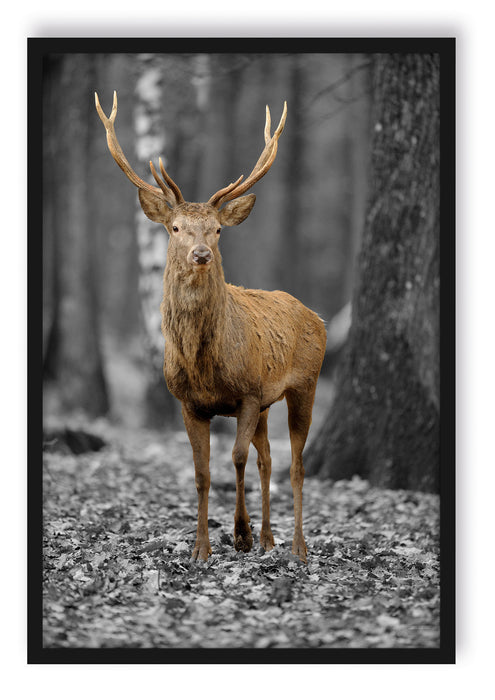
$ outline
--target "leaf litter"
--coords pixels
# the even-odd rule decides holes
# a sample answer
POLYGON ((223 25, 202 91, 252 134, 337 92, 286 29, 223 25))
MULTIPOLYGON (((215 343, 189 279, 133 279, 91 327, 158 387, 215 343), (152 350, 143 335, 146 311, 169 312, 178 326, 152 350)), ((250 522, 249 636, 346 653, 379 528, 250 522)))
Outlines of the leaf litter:
POLYGON ((100 420, 97 426, 108 444, 97 453, 74 454, 44 452, 43 638, 45 647, 235 648, 430 648, 439 646, 439 501, 437 495, 375 488, 360 478, 336 482, 311 478, 304 483, 304 527, 308 550, 307 566, 292 555, 293 505, 288 469, 291 450, 288 441, 274 440, 271 509, 275 548, 267 553, 258 545, 261 520, 261 496, 254 449, 250 453, 246 474, 246 500, 254 538, 253 550, 246 554, 233 550, 233 515, 235 507, 235 474, 231 461, 232 435, 212 433, 209 527, 213 553, 205 564, 189 560, 195 539, 197 506, 191 450, 182 432, 161 434, 142 430, 129 432, 100 420))

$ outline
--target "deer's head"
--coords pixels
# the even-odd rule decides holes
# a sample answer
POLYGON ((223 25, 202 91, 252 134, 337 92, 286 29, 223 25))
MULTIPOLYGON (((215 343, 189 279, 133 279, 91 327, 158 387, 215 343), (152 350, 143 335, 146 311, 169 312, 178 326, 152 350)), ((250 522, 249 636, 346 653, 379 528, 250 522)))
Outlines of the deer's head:
POLYGON ((115 132, 114 124, 117 112, 117 95, 114 91, 113 106, 110 117, 106 117, 100 105, 98 97, 95 92, 95 103, 98 114, 106 129, 109 150, 116 162, 133 184, 137 187, 141 206, 147 217, 153 221, 164 225, 170 236, 169 250, 183 266, 195 272, 207 272, 218 254, 218 239, 222 227, 237 225, 246 219, 254 205, 256 196, 252 194, 241 196, 266 174, 275 160, 278 146, 278 139, 284 128, 287 111, 286 102, 278 128, 271 137, 271 120, 268 105, 266 109, 266 120, 264 132, 265 146, 256 164, 248 178, 244 181, 242 175, 234 182, 218 191, 205 203, 190 203, 185 201, 179 188, 165 170, 161 158, 159 160, 161 178, 150 160, 150 169, 159 187, 153 186, 140 178, 131 167, 118 142, 115 132))

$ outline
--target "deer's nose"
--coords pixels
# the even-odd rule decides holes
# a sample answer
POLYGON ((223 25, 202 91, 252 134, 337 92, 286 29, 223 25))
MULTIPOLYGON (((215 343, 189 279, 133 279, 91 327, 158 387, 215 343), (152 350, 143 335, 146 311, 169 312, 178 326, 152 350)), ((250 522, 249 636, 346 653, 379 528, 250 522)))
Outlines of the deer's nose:
POLYGON ((210 249, 204 245, 199 245, 193 250, 192 257, 195 264, 201 265, 209 263, 212 259, 212 253, 210 249))

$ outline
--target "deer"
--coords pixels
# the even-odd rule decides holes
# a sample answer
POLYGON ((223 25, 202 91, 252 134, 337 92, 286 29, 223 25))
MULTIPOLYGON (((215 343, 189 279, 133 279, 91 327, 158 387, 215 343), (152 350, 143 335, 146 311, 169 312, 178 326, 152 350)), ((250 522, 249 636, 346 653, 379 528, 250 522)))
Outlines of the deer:
POLYGON ((273 164, 287 115, 286 101, 279 124, 272 136, 270 111, 267 105, 264 133, 265 146, 250 175, 244 180, 244 175, 216 192, 204 203, 187 202, 159 158, 160 176, 151 160, 150 170, 158 186, 152 185, 139 177, 131 167, 118 142, 114 125, 117 112, 117 95, 114 91, 111 115, 106 117, 95 92, 96 109, 106 131, 108 149, 115 161, 138 191, 139 202, 145 215, 152 221, 163 225, 170 235, 163 278, 163 299, 161 303, 161 328, 165 343, 163 371, 169 391, 181 402, 182 416, 192 450, 198 503, 196 537, 191 559, 205 562, 212 553, 208 529, 208 500, 210 484, 210 422, 215 415, 236 417, 237 427, 232 456, 236 477, 236 497, 234 519, 234 547, 237 552, 249 552, 254 544, 245 499, 244 478, 250 443, 256 448, 261 490, 262 519, 259 544, 266 553, 275 545, 270 523, 270 496, 271 460, 267 426, 268 412, 272 404, 285 398, 288 409, 288 424, 291 448, 290 480, 293 494, 294 522, 292 554, 307 564, 307 548, 303 533, 302 497, 304 474, 302 455, 310 427, 316 387, 326 348, 326 327, 318 315, 286 292, 247 289, 226 283, 219 246, 221 228, 239 225, 249 216, 257 195, 245 193, 266 174, 273 164))

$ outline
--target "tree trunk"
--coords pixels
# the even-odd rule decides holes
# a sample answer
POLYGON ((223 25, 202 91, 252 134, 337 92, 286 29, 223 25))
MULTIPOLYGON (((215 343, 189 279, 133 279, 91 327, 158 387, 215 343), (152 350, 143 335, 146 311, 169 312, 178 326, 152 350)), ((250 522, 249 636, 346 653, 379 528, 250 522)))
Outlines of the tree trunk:
MULTIPOLYGON (((160 305, 163 294, 163 275, 168 244, 168 234, 163 226, 158 226, 146 218, 136 197, 136 226, 139 255, 139 292, 146 350, 149 360, 149 375, 146 393, 146 422, 152 427, 162 427, 176 421, 178 414, 177 403, 168 390, 163 374, 163 361, 164 341, 161 331, 160 305)), ((158 155, 164 156, 168 146, 165 133, 162 106, 163 80, 163 61, 161 56, 140 54, 138 58, 139 65, 134 114, 136 137, 137 171, 156 185, 150 174, 149 163, 152 159, 157 167, 158 155)), ((164 158, 165 167, 168 167, 166 158, 164 158)))
POLYGON ((342 167, 345 176, 345 202, 347 206, 347 218, 343 240, 344 253, 343 258, 347 263, 343 268, 341 309, 351 300, 356 274, 356 261, 363 231, 366 197, 368 184, 366 169, 363 165, 363 154, 367 153, 367 148, 369 141, 369 126, 370 122, 369 103, 364 97, 369 90, 369 70, 355 70, 364 62, 364 56, 352 54, 345 56, 346 72, 353 74, 342 88, 344 99, 348 101, 346 109, 345 132, 343 136, 343 150, 345 161, 342 167))
POLYGON ((336 399, 323 426, 310 446, 305 461, 307 474, 319 474, 339 480, 357 474, 382 487, 436 491, 438 487, 439 426, 439 60, 437 55, 383 55, 376 56, 373 65, 373 132, 369 198, 361 251, 358 264, 358 279, 353 299, 353 319, 346 352, 338 369, 336 399))
MULTIPOLYGON (((198 194, 199 201, 206 201, 216 191, 238 177, 243 172, 238 162, 238 144, 242 137, 242 125, 238 124, 236 117, 238 110, 238 99, 242 89, 242 73, 236 65, 226 67, 224 56, 214 54, 208 57, 209 63, 210 78, 202 137, 203 143, 202 158, 198 170, 197 178, 199 183, 198 194)), ((226 280, 232 283, 232 273, 238 265, 238 250, 235 245, 237 238, 231 231, 221 235, 221 249, 226 280)))
MULTIPOLYGON (((287 57, 288 69, 287 101, 290 106, 290 115, 292 131, 292 137, 286 145, 286 152, 288 156, 285 162, 285 184, 286 190, 296 197, 300 195, 304 181, 304 97, 303 93, 304 79, 304 55, 297 54, 287 57)), ((307 276, 307 262, 304 256, 304 244, 301 239, 304 232, 304 217, 303 204, 299 202, 299 206, 287 206, 283 208, 282 217, 283 244, 280 248, 280 257, 278 263, 278 277, 281 288, 297 298, 301 298, 301 290, 302 282, 307 276)), ((274 123, 272 131, 276 128, 278 115, 273 115, 274 123)))
POLYGON ((92 65, 85 56, 74 54, 65 56, 63 60, 54 59, 47 67, 46 80, 50 87, 46 92, 44 120, 45 129, 50 131, 45 153, 44 171, 45 191, 44 238, 52 244, 45 249, 46 261, 53 274, 54 282, 52 289, 53 299, 49 318, 50 330, 46 341, 45 370, 57 379, 62 409, 69 411, 81 410, 93 416, 102 415, 108 411, 108 400, 100 349, 93 234, 88 186, 91 167, 89 125, 92 116, 92 65))

